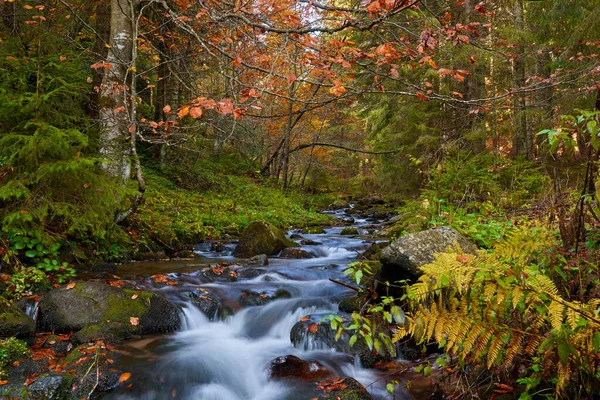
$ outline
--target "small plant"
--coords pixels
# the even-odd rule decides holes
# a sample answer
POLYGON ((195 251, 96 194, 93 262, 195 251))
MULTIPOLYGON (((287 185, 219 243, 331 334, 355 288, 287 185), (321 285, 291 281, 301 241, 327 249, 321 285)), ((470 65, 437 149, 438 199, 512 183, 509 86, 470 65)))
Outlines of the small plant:
POLYGON ((9 338, 4 340, 0 340, 0 380, 4 378, 6 373, 6 368, 14 362, 24 358, 29 358, 31 355, 26 343, 22 341, 15 338, 9 338))
MULTIPOLYGON (((71 277, 75 276, 76 272, 67 262, 60 259, 60 255, 61 243, 51 243, 43 239, 41 233, 37 231, 24 233, 12 231, 8 234, 9 249, 11 251, 30 263, 34 264, 39 269, 55 276, 58 283, 63 283, 71 277)), ((6 258, 4 262, 9 262, 6 258)), ((39 275, 36 279, 40 279, 39 275)))
POLYGON ((9 292, 12 292, 12 297, 17 300, 24 296, 30 296, 40 291, 49 287, 49 280, 45 273, 40 269, 36 267, 24 267, 17 272, 13 274, 8 282, 9 292))

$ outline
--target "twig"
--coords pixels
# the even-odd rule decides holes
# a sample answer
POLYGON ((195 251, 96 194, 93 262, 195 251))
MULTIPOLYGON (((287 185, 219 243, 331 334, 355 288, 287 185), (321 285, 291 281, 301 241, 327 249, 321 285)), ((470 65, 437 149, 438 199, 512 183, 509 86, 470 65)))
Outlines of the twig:
POLYGON ((361 289, 357 287, 350 285, 335 279, 331 278, 329 278, 329 281, 340 285, 353 290, 357 292, 359 292, 361 289))

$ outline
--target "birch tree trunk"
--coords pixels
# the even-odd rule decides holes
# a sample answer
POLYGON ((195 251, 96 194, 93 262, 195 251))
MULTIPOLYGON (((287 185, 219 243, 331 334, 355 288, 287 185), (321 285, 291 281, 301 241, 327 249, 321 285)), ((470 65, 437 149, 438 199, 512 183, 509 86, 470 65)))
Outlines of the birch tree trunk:
POLYGON ((104 158, 103 167, 110 175, 126 180, 131 176, 131 162, 130 157, 131 151, 129 127, 131 126, 131 118, 136 110, 131 110, 131 106, 136 101, 130 101, 131 97, 130 89, 132 84, 131 76, 129 72, 133 66, 133 47, 134 33, 133 4, 134 0, 111 0, 110 27, 110 46, 107 57, 101 92, 101 101, 102 107, 99 111, 99 118, 103 131, 100 138, 101 153, 104 158))

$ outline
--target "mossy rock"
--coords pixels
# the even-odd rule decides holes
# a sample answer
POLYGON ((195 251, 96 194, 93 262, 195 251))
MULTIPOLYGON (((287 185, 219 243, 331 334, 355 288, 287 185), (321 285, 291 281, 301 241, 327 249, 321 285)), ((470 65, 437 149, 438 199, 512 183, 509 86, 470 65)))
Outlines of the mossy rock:
POLYGON ((372 396, 367 392, 366 388, 355 379, 350 377, 340 378, 326 379, 315 382, 317 386, 317 390, 318 396, 315 395, 315 398, 331 400, 343 399, 346 400, 372 400, 372 396))
POLYGON ((125 338, 135 334, 170 332, 179 328, 180 321, 178 308, 168 300, 153 293, 123 289, 114 287, 101 282, 77 282, 76 287, 69 289, 65 286, 52 290, 41 299, 39 306, 38 326, 43 330, 49 330, 60 332, 79 331, 85 329, 80 335, 81 339, 103 333, 116 340, 120 337, 125 338), (105 323, 110 325, 102 327, 105 323))
POLYGON ((267 222, 261 221, 251 223, 243 233, 239 240, 239 242, 234 251, 234 256, 248 258, 259 254, 276 255, 282 250, 288 247, 296 247, 299 245, 292 241, 285 236, 285 231, 267 222))
POLYGON ((0 338, 13 337, 28 337, 32 336, 35 330, 35 324, 33 320, 23 312, 4 298, 0 296, 0 338))
POLYGON ((343 300, 339 303, 338 308, 340 312, 348 313, 359 312, 363 306, 366 302, 364 298, 358 296, 354 296, 347 299, 343 300))
POLYGON ((323 234, 325 233, 325 229, 321 226, 311 226, 313 227, 308 227, 303 229, 302 232, 304 234, 323 234))
POLYGON ((346 227, 348 228, 344 228, 341 232, 340 235, 358 235, 359 233, 357 228, 350 227, 346 227))

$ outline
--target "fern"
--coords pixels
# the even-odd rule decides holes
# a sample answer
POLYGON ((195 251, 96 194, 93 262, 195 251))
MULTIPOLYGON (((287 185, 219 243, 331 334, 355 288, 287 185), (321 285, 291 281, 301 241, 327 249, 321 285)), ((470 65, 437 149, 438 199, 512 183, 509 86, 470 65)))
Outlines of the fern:
POLYGON ((397 330, 392 340, 396 341, 407 335, 411 335, 421 342, 432 340, 465 363, 482 362, 488 369, 501 364, 505 368, 518 368, 518 363, 532 362, 534 356, 540 357, 545 369, 539 380, 557 377, 556 393, 563 393, 574 383, 591 385, 592 379, 583 379, 584 376, 593 377, 600 373, 598 352, 593 347, 600 348, 600 322, 598 318, 599 299, 591 299, 587 303, 570 301, 562 297, 557 285, 536 263, 537 255, 552 244, 552 234, 537 226, 523 226, 508 235, 507 241, 499 243, 491 253, 481 252, 468 258, 456 253, 437 254, 433 263, 422 267, 423 274, 416 283, 409 287, 405 299, 409 301, 412 311, 407 314, 407 326, 397 330))

